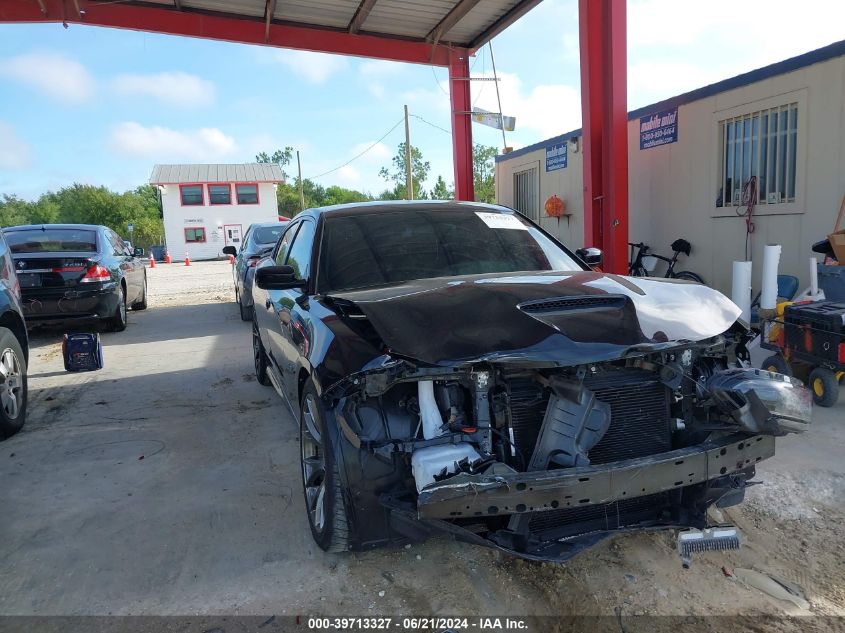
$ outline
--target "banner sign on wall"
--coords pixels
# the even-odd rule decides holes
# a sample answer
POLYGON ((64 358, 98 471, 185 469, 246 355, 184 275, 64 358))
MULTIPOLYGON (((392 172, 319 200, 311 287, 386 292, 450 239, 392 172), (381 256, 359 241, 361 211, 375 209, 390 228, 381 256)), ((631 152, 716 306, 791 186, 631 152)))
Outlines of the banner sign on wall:
POLYGON ((567 166, 568 150, 568 145, 567 141, 562 143, 545 147, 545 171, 551 171, 566 168, 567 166))
POLYGON ((678 110, 676 109, 661 112, 640 118, 640 148, 641 150, 666 144, 677 142, 678 138, 677 120, 678 110))

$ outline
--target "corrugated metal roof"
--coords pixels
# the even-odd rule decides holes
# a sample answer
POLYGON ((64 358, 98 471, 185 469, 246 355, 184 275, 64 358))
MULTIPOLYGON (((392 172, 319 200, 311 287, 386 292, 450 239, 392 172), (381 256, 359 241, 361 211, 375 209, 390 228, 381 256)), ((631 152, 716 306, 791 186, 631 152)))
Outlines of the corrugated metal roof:
MULTIPOLYGON (((538 4, 541 0, 377 0, 371 6, 372 0, 277 0, 272 17, 273 22, 304 25, 335 30, 351 30, 353 18, 360 8, 371 8, 359 26, 358 32, 427 42, 436 39, 431 33, 442 19, 457 8, 460 16, 456 24, 439 38, 440 42, 468 48, 477 49, 513 21, 538 4)), ((268 4, 265 0, 181 0, 178 4, 171 0, 145 0, 146 3, 173 7, 180 6, 182 11, 235 16, 264 21, 268 4)))
POLYGON ((284 175, 279 164, 259 163, 249 164, 193 164, 175 165, 171 164, 155 165, 149 183, 155 185, 164 184, 223 182, 270 182, 275 183, 284 182, 284 175))

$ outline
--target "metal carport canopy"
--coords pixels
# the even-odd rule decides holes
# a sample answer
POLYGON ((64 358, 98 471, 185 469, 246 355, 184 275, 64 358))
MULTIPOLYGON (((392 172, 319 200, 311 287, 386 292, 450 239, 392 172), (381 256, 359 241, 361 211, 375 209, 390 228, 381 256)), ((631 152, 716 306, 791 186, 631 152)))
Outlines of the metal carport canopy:
POLYGON ((448 67, 449 75, 456 199, 474 200, 470 110, 469 57, 480 47, 538 4, 538 0, 134 0, 1 0, 0 5, 0 22, 55 22, 104 26, 245 43, 448 67))

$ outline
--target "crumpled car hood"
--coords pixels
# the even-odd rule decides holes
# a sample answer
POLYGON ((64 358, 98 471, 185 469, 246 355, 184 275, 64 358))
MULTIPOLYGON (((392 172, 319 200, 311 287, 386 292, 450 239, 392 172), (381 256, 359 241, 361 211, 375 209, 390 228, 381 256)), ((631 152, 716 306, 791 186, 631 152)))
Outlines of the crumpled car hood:
POLYGON ((417 280, 394 286, 331 294, 333 298, 352 302, 362 311, 392 353, 434 365, 452 365, 477 362, 537 362, 560 366, 617 359, 629 352, 630 347, 703 340, 727 331, 742 311, 724 295, 706 286, 673 279, 632 278, 590 271, 563 272, 543 271, 514 274, 500 274, 417 280))

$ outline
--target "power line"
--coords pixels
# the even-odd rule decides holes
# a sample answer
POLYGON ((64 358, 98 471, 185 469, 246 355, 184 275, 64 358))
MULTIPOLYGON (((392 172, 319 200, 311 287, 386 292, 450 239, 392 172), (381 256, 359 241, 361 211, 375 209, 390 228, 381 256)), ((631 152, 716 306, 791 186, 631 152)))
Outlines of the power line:
MULTIPOLYGON (((418 115, 414 114, 409 114, 410 117, 415 118, 424 123, 451 136, 452 132, 444 128, 429 121, 418 115)), ((477 147, 488 147, 483 144, 474 142, 473 141, 473 145, 477 147)))
POLYGON ((337 167, 310 178, 310 180, 315 180, 339 170, 353 162, 370 151, 394 131, 399 125, 403 123, 405 119, 403 117, 392 126, 384 135, 361 152, 350 159, 348 161, 337 167))

